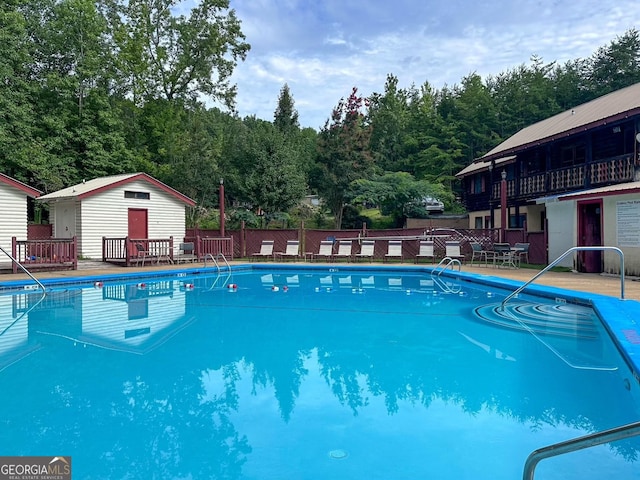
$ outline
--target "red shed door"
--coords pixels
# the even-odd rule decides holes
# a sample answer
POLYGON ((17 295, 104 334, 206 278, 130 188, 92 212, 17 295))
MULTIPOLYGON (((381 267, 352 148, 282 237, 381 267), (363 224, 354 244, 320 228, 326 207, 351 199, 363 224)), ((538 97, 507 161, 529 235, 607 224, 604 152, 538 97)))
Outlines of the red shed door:
MULTIPOLYGON (((148 239, 148 211, 145 209, 131 209, 128 210, 128 237, 131 239, 148 239)), ((137 252, 133 251, 129 255, 135 256, 137 252)))

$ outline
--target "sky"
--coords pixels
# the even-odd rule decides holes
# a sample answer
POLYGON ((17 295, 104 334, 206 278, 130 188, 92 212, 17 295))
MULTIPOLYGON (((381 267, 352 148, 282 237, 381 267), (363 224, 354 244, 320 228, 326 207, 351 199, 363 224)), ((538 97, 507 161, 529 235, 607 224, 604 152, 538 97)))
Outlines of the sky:
POLYGON ((460 84, 462 79, 473 72, 484 78, 530 63, 532 55, 540 56, 544 63, 560 62, 588 57, 632 28, 640 29, 640 1, 635 0, 281 0, 230 0, 230 8, 234 9, 251 48, 244 62, 239 62, 231 79, 238 87, 236 105, 240 117, 253 116, 272 122, 281 89, 286 82, 294 101, 301 127, 322 128, 334 107, 356 87, 360 95, 368 96, 375 92, 383 93, 387 74, 394 74, 398 79, 400 88, 418 87, 427 82, 435 89, 460 84))

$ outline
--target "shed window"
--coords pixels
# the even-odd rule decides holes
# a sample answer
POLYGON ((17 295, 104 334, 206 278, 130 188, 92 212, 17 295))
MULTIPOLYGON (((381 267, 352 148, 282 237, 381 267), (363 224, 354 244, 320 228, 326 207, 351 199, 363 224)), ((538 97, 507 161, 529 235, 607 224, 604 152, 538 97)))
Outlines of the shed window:
POLYGON ((147 192, 146 192, 124 191, 124 198, 142 199, 149 200, 150 198, 150 194, 151 193, 147 192))

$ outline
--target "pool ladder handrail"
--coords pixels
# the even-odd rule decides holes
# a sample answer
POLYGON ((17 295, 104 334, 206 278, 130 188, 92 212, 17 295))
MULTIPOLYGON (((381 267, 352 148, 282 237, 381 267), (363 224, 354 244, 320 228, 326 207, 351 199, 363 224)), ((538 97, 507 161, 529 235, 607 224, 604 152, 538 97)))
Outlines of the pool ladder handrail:
POLYGON ((561 455, 615 441, 621 440, 640 435, 640 421, 639 421, 586 435, 547 446, 534 451, 526 458, 523 474, 523 480, 533 480, 536 466, 543 459, 561 455))
POLYGON ((506 303, 521 292, 534 281, 556 265, 568 255, 578 251, 604 251, 608 250, 617 252, 620 257, 620 267, 621 289, 620 299, 624 299, 625 290, 624 287, 625 276, 624 259, 624 254, 618 247, 608 246, 581 246, 579 247, 572 247, 566 251, 528 281, 506 297, 501 303, 500 309, 503 310, 506 303))
POLYGON ((15 258, 4 249, 5 248, 0 247, 0 251, 1 251, 8 257, 28 275, 42 290, 44 295, 42 296, 46 295, 46 290, 43 284, 28 271, 26 267, 23 265, 15 258))
POLYGON ((206 269, 207 259, 207 258, 211 258, 212 262, 213 261, 217 268, 218 272, 220 272, 220 266, 217 260, 218 258, 222 258, 224 261, 226 265, 229 270, 231 269, 230 265, 227 260, 224 254, 223 253, 219 253, 214 256, 214 255, 209 253, 204 256, 204 266, 206 269))
POLYGON ((444 291, 448 293, 460 293, 460 287, 458 290, 454 290, 448 285, 440 279, 440 274, 444 271, 450 266, 452 270, 457 264, 459 272, 461 269, 461 262, 457 259, 449 257, 445 257, 432 269, 431 274, 432 280, 444 291))

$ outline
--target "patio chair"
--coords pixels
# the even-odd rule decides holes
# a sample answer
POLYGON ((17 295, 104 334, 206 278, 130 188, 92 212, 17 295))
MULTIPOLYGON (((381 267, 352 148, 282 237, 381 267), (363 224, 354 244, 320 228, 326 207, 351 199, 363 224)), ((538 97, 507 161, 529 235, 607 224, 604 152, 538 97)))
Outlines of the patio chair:
POLYGON ((360 252, 354 255, 354 260, 365 258, 367 258, 372 262, 374 254, 375 246, 375 240, 362 240, 360 252))
POLYGON ((416 256, 415 261, 416 265, 420 260, 424 258, 428 259, 430 258, 432 263, 435 263, 434 243, 432 240, 422 240, 419 244, 419 250, 416 256))
POLYGON ((401 263, 403 260, 402 244, 402 240, 388 240, 388 250, 383 259, 383 261, 391 260, 395 258, 400 259, 401 263))
POLYGON ((260 251, 255 253, 251 257, 252 259, 263 258, 267 259, 270 258, 274 258, 273 250, 274 246, 274 240, 262 240, 260 251))
POLYGON ((299 240, 288 240, 286 246, 285 252, 277 252, 274 254, 282 260, 289 258, 295 260, 300 259, 300 244, 299 240))
POLYGON ((193 242, 185 242, 179 244, 179 252, 176 258, 176 263, 186 263, 188 262, 193 263, 198 259, 194 253, 195 249, 193 242))
POLYGON ((478 242, 470 242, 472 249, 472 257, 470 263, 472 267, 477 258, 478 264, 479 266, 482 261, 487 265, 490 258, 493 259, 494 252, 489 250, 485 250, 482 245, 478 242))
POLYGON ((461 252, 460 242, 456 241, 445 241, 445 256, 450 258, 459 260, 464 263, 465 257, 461 252))
POLYGON ((329 240, 323 240, 320 244, 319 249, 317 254, 314 254, 313 258, 314 260, 323 258, 328 261, 331 261, 333 257, 333 241, 329 240))
POLYGON ((143 243, 135 242, 136 256, 136 266, 140 266, 140 262, 142 262, 141 266, 144 266, 146 259, 152 259, 153 257, 147 247, 143 243))
POLYGON ((514 254, 515 256, 516 262, 519 266, 523 258, 528 265, 529 262, 529 257, 528 255, 530 243, 515 243, 513 249, 515 250, 514 254))
POLYGON ((493 248, 493 263, 494 267, 498 266, 513 267, 515 266, 513 253, 511 247, 509 243, 494 243, 493 248))
POLYGON ((333 255, 333 259, 336 260, 340 258, 346 259, 347 261, 351 259, 352 255, 352 240, 339 240, 338 247, 338 252, 333 255))

